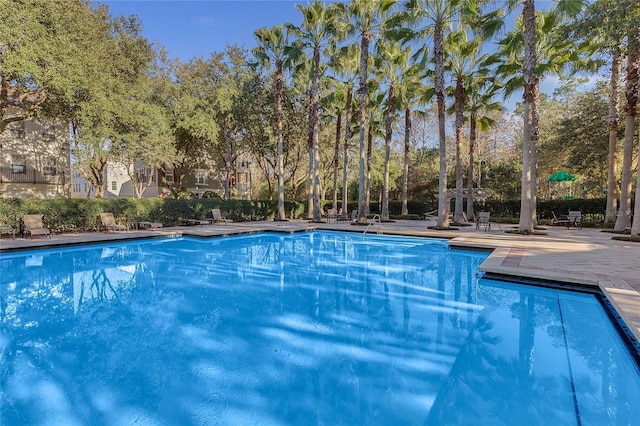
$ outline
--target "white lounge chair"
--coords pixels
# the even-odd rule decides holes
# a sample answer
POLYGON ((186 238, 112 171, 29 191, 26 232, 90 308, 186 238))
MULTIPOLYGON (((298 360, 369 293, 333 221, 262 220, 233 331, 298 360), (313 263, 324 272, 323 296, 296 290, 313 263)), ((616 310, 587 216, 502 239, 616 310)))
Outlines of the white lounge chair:
POLYGON ((107 213, 100 213, 101 224, 102 226, 102 231, 106 232, 111 231, 127 231, 128 227, 124 225, 118 224, 116 222, 113 213, 105 212, 107 213))
POLYGON ((24 230, 24 235, 33 238, 34 235, 38 235, 47 236, 51 239, 51 233, 49 229, 44 227, 42 217, 44 216, 40 214, 31 214, 23 216, 24 230))
POLYGON ((234 223, 232 219, 223 218, 219 209, 212 209, 213 223, 217 224, 220 223, 226 224, 230 223, 234 223))

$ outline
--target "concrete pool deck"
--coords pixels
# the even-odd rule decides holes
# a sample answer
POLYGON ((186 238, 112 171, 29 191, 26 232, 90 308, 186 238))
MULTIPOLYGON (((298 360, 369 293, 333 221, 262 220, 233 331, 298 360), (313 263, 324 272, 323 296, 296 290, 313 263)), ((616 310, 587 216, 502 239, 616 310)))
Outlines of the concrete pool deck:
POLYGON ((485 272, 497 274, 583 285, 600 288, 640 343, 640 243, 612 240, 613 234, 596 229, 568 229, 561 227, 549 227, 544 231, 545 235, 527 236, 503 232, 515 225, 493 224, 490 231, 476 230, 475 226, 467 226, 445 231, 427 229, 436 223, 432 221, 400 221, 371 225, 367 228, 346 223, 310 223, 306 221, 275 222, 271 221, 260 221, 215 225, 167 227, 157 230, 146 230, 111 233, 94 232, 71 234, 56 234, 49 238, 26 239, 22 238, 0 240, 0 252, 74 244, 82 244, 164 236, 184 236, 210 237, 270 231, 289 233, 315 229, 376 233, 449 239, 449 246, 462 248, 492 250, 491 256, 479 267, 485 272))

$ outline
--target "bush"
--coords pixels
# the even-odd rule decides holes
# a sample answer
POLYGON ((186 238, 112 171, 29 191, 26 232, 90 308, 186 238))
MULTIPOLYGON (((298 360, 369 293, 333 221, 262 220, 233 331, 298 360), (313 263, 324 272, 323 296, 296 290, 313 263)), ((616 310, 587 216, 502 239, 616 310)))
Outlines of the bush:
MULTIPOLYGON (((29 198, 25 199, 0 199, 0 221, 20 227, 21 218, 26 214, 43 214, 44 225, 56 232, 73 232, 96 231, 100 226, 99 213, 111 211, 118 222, 131 223, 142 221, 159 222, 167 226, 176 226, 181 218, 206 219, 212 217, 211 209, 218 208, 224 217, 230 218, 237 222, 259 220, 273 220, 277 210, 277 201, 265 200, 254 201, 240 200, 224 200, 212 198, 202 199, 163 199, 159 198, 139 199, 44 199, 29 198)), ((305 210, 303 203, 293 202, 285 202, 285 211, 293 216, 290 218, 300 218, 305 210)))

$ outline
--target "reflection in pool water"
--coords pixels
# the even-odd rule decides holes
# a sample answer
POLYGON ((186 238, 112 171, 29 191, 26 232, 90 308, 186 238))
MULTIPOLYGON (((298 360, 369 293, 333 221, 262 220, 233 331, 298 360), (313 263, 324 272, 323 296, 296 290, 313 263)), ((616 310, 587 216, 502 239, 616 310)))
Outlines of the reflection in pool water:
POLYGON ((594 295, 515 285, 478 278, 477 268, 488 254, 447 249, 444 241, 322 232, 289 235, 267 234, 206 240, 183 238, 45 250, 0 255, 1 334, 0 419, 2 425, 47 424, 333 424, 443 424, 637 424, 640 417, 640 372, 594 295))

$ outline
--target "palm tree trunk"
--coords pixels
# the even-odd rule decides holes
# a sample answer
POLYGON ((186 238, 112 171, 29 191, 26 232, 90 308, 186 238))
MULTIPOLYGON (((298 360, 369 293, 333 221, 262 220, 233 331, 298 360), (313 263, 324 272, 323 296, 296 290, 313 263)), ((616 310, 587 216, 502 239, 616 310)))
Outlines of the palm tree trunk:
POLYGON ((636 36, 629 34, 629 48, 627 59, 627 71, 626 80, 625 135, 623 155, 620 206, 614 228, 617 231, 622 231, 629 226, 631 217, 631 191, 632 163, 635 119, 637 114, 638 92, 640 85, 639 65, 640 59, 640 48, 636 36))
POLYGON ((366 222, 365 185, 365 163, 366 159, 365 142, 365 131, 366 105, 368 90, 367 84, 368 76, 368 53, 370 36, 367 32, 363 32, 361 40, 361 45, 359 71, 359 86, 358 91, 359 113, 359 152, 360 156, 359 161, 359 186, 358 221, 362 222, 366 222))
POLYGON ((392 131, 393 133, 392 126, 394 120, 396 99, 395 88, 395 82, 391 82, 390 87, 389 85, 387 115, 385 125, 385 160, 384 167, 383 188, 382 197, 381 220, 389 220, 389 168, 391 147, 392 131))
POLYGON ((279 220, 285 220, 286 216, 284 204, 284 166, 283 143, 283 122, 282 99, 282 94, 283 72, 282 63, 278 61, 276 68, 276 88, 275 93, 277 125, 277 147, 278 165, 278 209, 276 219, 279 220))
POLYGON ((368 126, 367 139, 366 164, 365 192, 365 200, 364 211, 365 215, 370 214, 371 185, 371 176, 372 154, 373 128, 372 124, 370 122, 368 126))
POLYGON ((308 171, 307 194, 308 198, 307 213, 307 219, 313 219, 314 204, 313 189, 313 126, 311 117, 313 108, 313 96, 310 92, 309 105, 309 116, 310 118, 309 123, 308 136, 309 162, 308 171))
POLYGON ((410 136, 412 122, 411 121, 411 110, 409 106, 405 110, 405 124, 404 147, 403 181, 402 188, 402 210, 401 214, 404 216, 408 215, 408 203, 407 199, 408 195, 408 184, 409 162, 410 136))
POLYGON ((438 202, 438 215, 437 226, 440 228, 449 228, 447 189, 446 160, 445 108, 444 79, 444 35, 443 22, 438 19, 435 24, 434 35, 435 76, 435 83, 437 103, 438 123, 439 153, 439 179, 438 202))
POLYGON ((524 233, 533 233, 533 225, 531 209, 531 192, 530 188, 531 182, 530 143, 531 141, 531 112, 534 100, 535 60, 535 13, 534 0, 524 0, 523 12, 524 30, 524 64, 523 68, 524 86, 524 112, 523 143, 521 191, 521 207, 519 225, 519 232, 524 233))
POLYGON ((461 78, 457 78, 455 92, 455 127, 456 149, 456 164, 455 168, 456 178, 456 190, 454 212, 454 223, 461 223, 464 221, 463 216, 463 187, 462 164, 461 160, 462 152, 462 137, 463 115, 463 87, 461 78))
POLYGON ((337 211, 338 207, 337 208, 338 199, 337 201, 338 189, 337 185, 338 181, 339 161, 340 146, 341 138, 341 128, 342 124, 341 119, 342 115, 341 111, 338 111, 336 121, 336 134, 334 154, 333 165, 334 165, 333 182, 333 187, 332 208, 337 211))
POLYGON ((467 184, 467 220, 475 220, 474 214, 473 195, 473 191, 474 187, 473 183, 474 175, 474 156, 477 125, 476 121, 477 119, 475 113, 471 113, 470 117, 469 162, 467 184))
POLYGON ((530 156, 530 170, 531 178, 530 189, 531 193, 530 204, 530 211, 531 219, 534 229, 537 225, 537 149, 539 137, 539 80, 537 76, 534 76, 534 83, 533 98, 531 114, 531 133, 530 156))
POLYGON ((617 136, 619 115, 618 114, 618 94, 619 77, 622 63, 620 54, 617 50, 613 55, 611 72, 610 85, 609 116, 609 140, 608 163, 607 192, 606 211, 605 222, 615 222, 617 210, 617 199, 616 195, 617 183, 616 157, 617 147, 617 136))
POLYGON ((320 46, 316 46, 314 50, 313 65, 314 63, 314 71, 311 89, 312 97, 312 119, 311 117, 313 136, 313 217, 313 222, 321 222, 320 195, 319 158, 319 136, 318 132, 319 98, 320 59, 320 46))
POLYGON ((351 137, 351 119, 352 99, 353 97, 351 85, 348 86, 345 117, 345 134, 343 152, 344 163, 343 166, 343 176, 342 209, 342 219, 346 220, 348 216, 348 163, 349 145, 351 137))

